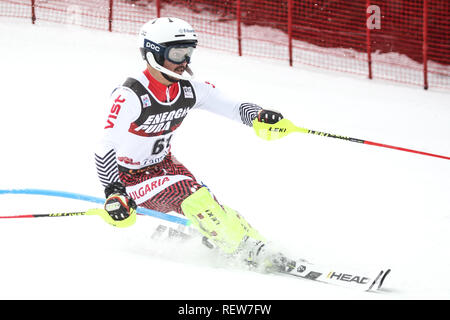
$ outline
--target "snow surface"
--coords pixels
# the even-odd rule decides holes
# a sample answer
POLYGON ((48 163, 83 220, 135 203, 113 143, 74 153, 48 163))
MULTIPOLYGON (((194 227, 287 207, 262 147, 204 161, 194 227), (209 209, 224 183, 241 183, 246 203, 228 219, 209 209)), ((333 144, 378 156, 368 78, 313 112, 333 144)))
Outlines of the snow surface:
MULTIPOLYGON (((160 220, 141 215, 133 228, 117 229, 92 216, 0 220, 0 299, 450 299, 450 253, 450 161, 426 156, 305 134, 293 134, 279 141, 267 142, 255 136, 250 128, 205 111, 192 111, 174 137, 172 151, 198 178, 208 185, 222 202, 238 210, 260 231, 291 254, 317 263, 356 268, 391 267, 392 272, 382 293, 367 293, 313 282, 251 272, 228 264, 197 242, 156 241, 150 238, 160 220)), ((0 23, 1 171, 0 189, 35 188, 67 191, 102 197, 103 190, 97 178, 93 158, 95 144, 105 122, 110 91, 128 76, 144 69, 134 37, 67 26, 33 25, 19 20, 1 19, 0 23)), ((321 72, 300 66, 292 68, 283 63, 246 58, 199 47, 195 54, 192 67, 198 78, 209 81, 228 93, 280 111, 297 125, 312 129, 450 156, 450 94, 396 85, 338 74, 321 72)), ((33 214, 83 210, 98 206, 92 203, 45 196, 1 195, 2 215, 33 214)))

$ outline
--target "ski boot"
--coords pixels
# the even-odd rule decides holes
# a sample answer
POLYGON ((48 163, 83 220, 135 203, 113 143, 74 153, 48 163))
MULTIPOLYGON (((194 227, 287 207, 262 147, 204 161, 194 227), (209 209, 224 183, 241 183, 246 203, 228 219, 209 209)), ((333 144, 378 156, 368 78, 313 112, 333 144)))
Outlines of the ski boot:
POLYGON ((296 267, 296 261, 288 258, 280 252, 274 249, 272 245, 264 241, 258 240, 248 237, 246 237, 242 242, 239 249, 241 253, 243 260, 250 268, 259 270, 259 271, 268 273, 277 272, 288 272, 296 267))

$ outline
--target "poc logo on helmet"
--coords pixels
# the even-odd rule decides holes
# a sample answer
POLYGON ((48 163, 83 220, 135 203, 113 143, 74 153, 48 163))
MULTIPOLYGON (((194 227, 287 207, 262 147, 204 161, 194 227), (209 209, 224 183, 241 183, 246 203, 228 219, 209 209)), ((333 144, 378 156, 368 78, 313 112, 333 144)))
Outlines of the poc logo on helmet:
POLYGON ((160 46, 148 40, 144 40, 144 47, 151 50, 155 52, 160 52, 161 49, 160 46))

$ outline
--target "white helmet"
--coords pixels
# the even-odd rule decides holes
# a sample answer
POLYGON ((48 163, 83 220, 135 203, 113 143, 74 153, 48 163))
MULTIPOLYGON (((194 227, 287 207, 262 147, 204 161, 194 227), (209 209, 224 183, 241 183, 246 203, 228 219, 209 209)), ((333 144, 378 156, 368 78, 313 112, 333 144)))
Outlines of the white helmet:
POLYGON ((167 17, 154 19, 144 24, 139 33, 139 46, 143 59, 151 66, 162 73, 165 77, 169 76, 178 79, 189 80, 193 75, 192 71, 187 65, 186 72, 190 75, 180 75, 163 67, 164 60, 166 59, 174 63, 181 63, 185 61, 189 63, 193 50, 197 44, 197 35, 192 26, 182 19, 167 17))

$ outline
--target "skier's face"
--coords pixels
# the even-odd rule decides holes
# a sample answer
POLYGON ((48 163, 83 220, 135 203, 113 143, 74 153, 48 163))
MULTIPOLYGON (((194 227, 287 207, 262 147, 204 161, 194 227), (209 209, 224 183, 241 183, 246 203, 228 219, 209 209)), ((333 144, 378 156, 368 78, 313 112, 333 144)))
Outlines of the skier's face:
MULTIPOLYGON (((175 64, 167 60, 165 60, 163 66, 164 67, 167 69, 180 75, 184 72, 186 68, 188 63, 186 61, 179 64, 175 64)), ((170 76, 167 77, 171 79, 171 81, 174 83, 178 81, 180 80, 170 76)))
POLYGON ((164 62, 164 63, 163 67, 180 75, 184 72, 187 66, 187 62, 185 61, 179 64, 175 64, 171 62, 166 59, 164 62))

